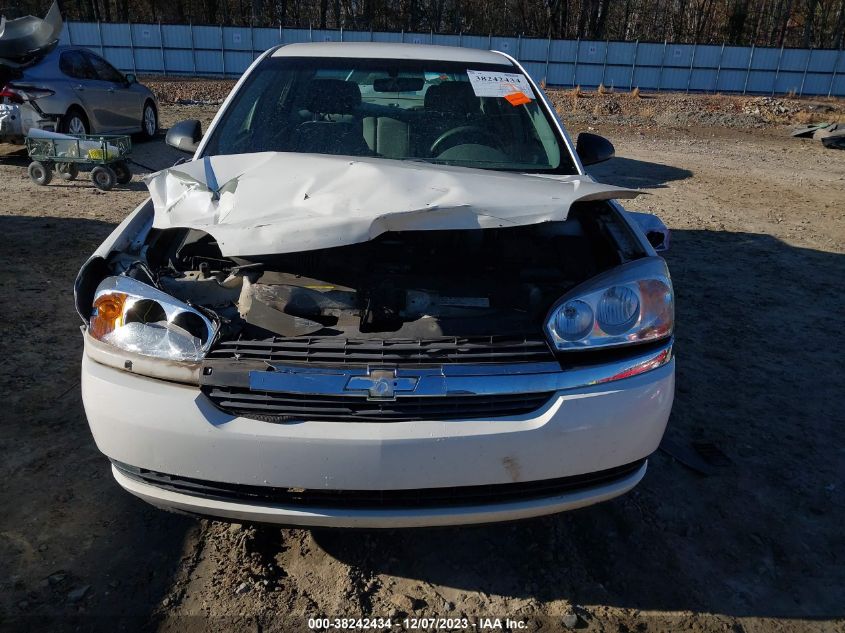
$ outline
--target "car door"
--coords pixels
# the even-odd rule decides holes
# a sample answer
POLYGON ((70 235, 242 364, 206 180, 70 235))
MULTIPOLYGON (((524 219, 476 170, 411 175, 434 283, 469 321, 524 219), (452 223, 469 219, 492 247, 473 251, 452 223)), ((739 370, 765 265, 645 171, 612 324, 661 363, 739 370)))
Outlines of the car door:
POLYGON ((103 58, 87 50, 83 53, 93 68, 98 80, 106 86, 106 101, 108 109, 108 116, 112 130, 129 131, 137 131, 140 127, 140 123, 142 115, 142 105, 140 95, 132 89, 124 76, 103 58))
POLYGON ((71 87, 77 98, 83 106, 89 119, 91 131, 102 133, 110 131, 115 127, 114 120, 110 114, 109 101, 110 103, 109 82, 100 81, 84 50, 78 49, 63 51, 60 57, 60 71, 69 78, 71 87))

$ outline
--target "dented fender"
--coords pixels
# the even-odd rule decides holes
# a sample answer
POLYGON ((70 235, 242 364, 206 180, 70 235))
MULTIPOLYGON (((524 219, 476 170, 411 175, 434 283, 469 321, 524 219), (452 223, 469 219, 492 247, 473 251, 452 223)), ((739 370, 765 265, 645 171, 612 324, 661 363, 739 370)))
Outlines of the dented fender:
POLYGON ((148 233, 152 227, 153 213, 153 203, 148 199, 129 214, 100 245, 80 269, 74 284, 74 303, 77 311, 84 323, 88 323, 95 290, 102 279, 113 273, 107 263, 110 256, 115 253, 139 252, 148 233))

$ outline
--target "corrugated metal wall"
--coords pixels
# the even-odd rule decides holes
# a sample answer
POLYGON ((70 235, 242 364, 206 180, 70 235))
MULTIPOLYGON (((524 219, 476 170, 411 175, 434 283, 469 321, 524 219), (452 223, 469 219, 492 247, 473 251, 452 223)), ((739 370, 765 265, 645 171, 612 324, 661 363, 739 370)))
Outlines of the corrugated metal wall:
POLYGON ((552 86, 593 88, 601 84, 623 90, 631 89, 762 94, 784 94, 790 91, 803 95, 826 95, 845 96, 845 52, 832 50, 786 49, 683 44, 557 40, 418 33, 391 33, 324 30, 144 24, 107 24, 71 22, 66 24, 62 43, 91 47, 124 72, 237 77, 263 51, 278 44, 314 41, 368 41, 450 45, 503 51, 518 59, 536 81, 552 86))

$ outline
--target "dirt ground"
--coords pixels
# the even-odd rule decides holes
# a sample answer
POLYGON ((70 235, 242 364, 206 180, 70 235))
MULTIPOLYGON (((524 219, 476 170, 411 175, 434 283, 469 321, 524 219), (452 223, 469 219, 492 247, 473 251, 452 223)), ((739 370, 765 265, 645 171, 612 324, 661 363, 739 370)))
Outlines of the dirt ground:
MULTIPOLYGON (((677 294, 677 393, 664 450, 653 455, 647 476, 634 492, 610 502, 566 514, 512 524, 454 529, 371 532, 253 528, 192 519, 158 511, 118 489, 88 431, 79 391, 80 321, 73 308, 72 285, 79 266, 122 218, 146 196, 137 179, 126 189, 101 194, 86 180, 37 188, 25 175, 26 158, 7 149, 0 163, 0 359, 0 456, 0 631, 184 630, 307 631, 307 617, 428 616, 507 617, 527 623, 525 630, 749 632, 845 631, 845 326, 845 152, 824 149, 818 141, 789 139, 788 128, 772 124, 702 125, 693 111, 686 121, 657 122, 658 112, 603 116, 588 108, 569 110, 564 99, 557 102, 572 132, 590 129, 614 140, 618 157, 593 171, 599 179, 648 191, 627 206, 659 215, 673 231, 668 259, 677 294), (703 459, 706 476, 681 463, 703 459)), ((159 141, 137 146, 136 159, 151 168, 166 167, 180 156, 159 141)), ((164 125, 194 115, 209 121, 215 106, 164 106, 164 125)))

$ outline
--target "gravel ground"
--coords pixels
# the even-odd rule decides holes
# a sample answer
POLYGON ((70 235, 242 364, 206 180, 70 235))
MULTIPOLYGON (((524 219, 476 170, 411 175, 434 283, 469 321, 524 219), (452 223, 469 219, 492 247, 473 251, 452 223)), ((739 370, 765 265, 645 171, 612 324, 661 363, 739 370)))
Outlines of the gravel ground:
POLYGON ((840 99, 801 99, 782 97, 727 95, 697 95, 669 93, 612 93, 582 92, 574 90, 551 90, 549 95, 558 110, 571 121, 575 118, 627 126, 652 128, 683 127, 765 128, 774 125, 788 125, 826 121, 845 121, 845 103, 840 99))
MULTIPOLYGON (((646 111, 603 116, 556 101, 573 132, 590 128, 613 139, 619 157, 594 169, 599 179, 649 191, 628 206, 657 214, 674 230, 668 259, 678 295, 677 394, 666 445, 676 456, 698 447, 713 471, 704 477, 662 450, 654 455, 646 478, 634 492, 608 503, 557 516, 510 525, 416 531, 353 532, 244 527, 182 517, 157 511, 118 489, 88 432, 78 387, 81 345, 71 286, 82 261, 146 193, 141 182, 105 195, 83 180, 37 188, 25 175, 26 159, 7 147, 0 165, 0 247, 4 264, 0 273, 1 387, 5 413, 0 424, 0 630, 191 630, 304 631, 309 616, 429 616, 506 617, 528 621, 529 630, 558 631, 570 626, 589 631, 845 631, 845 421, 842 359, 845 261, 845 155, 814 142, 788 138, 788 129, 738 120, 733 128, 680 122, 660 124, 646 111)), ((171 164, 179 155, 158 141, 137 146, 136 160, 156 169, 171 164)), ((164 104, 163 124, 190 117, 210 120, 214 107, 164 104)))

